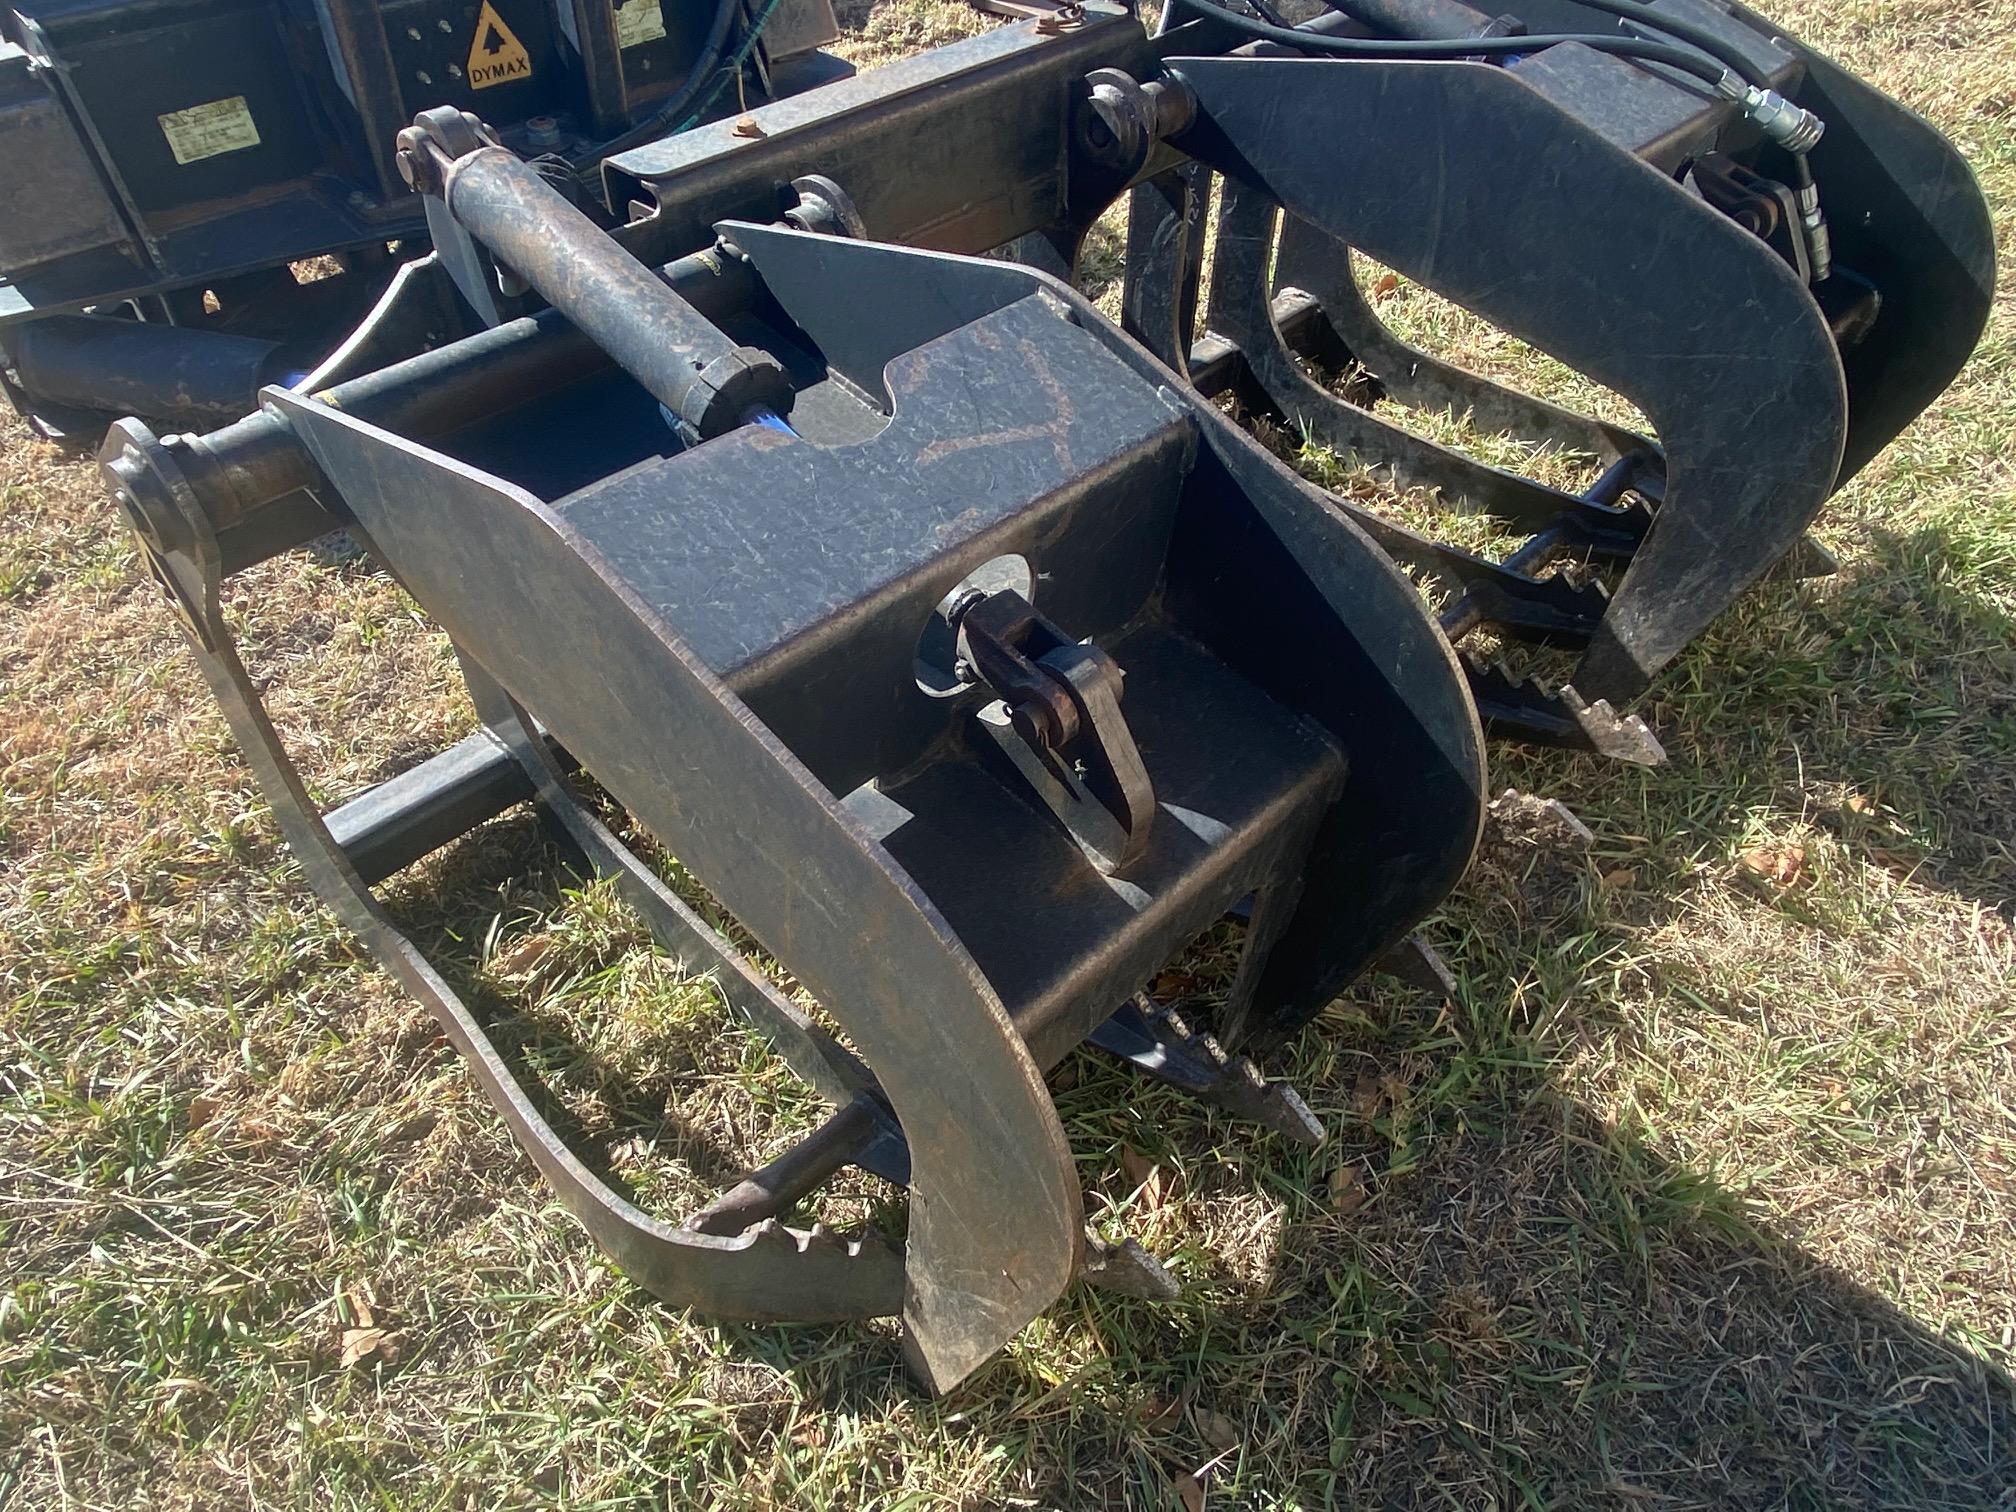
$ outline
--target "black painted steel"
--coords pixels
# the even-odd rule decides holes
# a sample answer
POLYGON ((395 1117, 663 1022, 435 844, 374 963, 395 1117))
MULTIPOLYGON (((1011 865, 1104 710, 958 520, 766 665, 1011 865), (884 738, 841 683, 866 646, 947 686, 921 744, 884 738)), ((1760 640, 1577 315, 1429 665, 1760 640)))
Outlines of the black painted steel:
POLYGON ((312 371, 387 287, 401 259, 427 250, 428 224, 394 169, 394 135, 426 106, 479 109, 508 144, 529 156, 559 152, 590 167, 614 133, 657 116, 682 91, 688 100, 661 134, 703 104, 705 116, 828 83, 849 67, 815 50, 835 35, 829 0, 776 0, 753 36, 753 9, 707 0, 653 0, 658 37, 626 36, 610 0, 495 0, 486 8, 456 0, 5 0, 0 7, 0 352, 14 364, 38 340, 42 370, 0 383, 10 401, 45 433, 87 441, 122 412, 178 425, 218 425, 251 410, 260 381, 245 385, 243 341, 279 344, 288 370, 312 371), (88 309, 147 327, 157 343, 65 342, 24 333, 44 319, 88 309), (169 344, 184 378, 226 401, 194 413, 156 377, 169 344), (518 65, 485 79, 479 63, 494 39, 498 56, 518 65), (316 282, 297 284, 289 263, 326 258, 316 282), (61 384, 38 381, 60 355, 61 384))
MULTIPOLYGON (((1689 153, 1715 146, 1777 170, 1731 96, 1568 45, 1503 65, 1294 58, 1207 19, 1148 38, 1124 12, 1096 5, 1050 26, 1011 28, 609 163, 610 186, 656 211, 608 237, 465 115, 434 114, 400 137, 400 163, 456 238, 456 259, 409 272, 306 392, 266 391, 263 412, 202 438, 117 428, 104 467, 312 884, 445 1026, 528 1151, 598 1241, 661 1296, 732 1317, 903 1315, 908 1359, 934 1390, 960 1382, 1074 1279, 1150 1296, 1175 1285, 1136 1245, 1087 1241, 1073 1167, 1042 1074, 1084 1043, 1298 1141, 1322 1135, 1306 1106, 1239 1055, 1304 1025, 1356 973, 1401 960, 1435 992, 1449 986, 1407 934, 1461 877, 1483 818, 1482 730, 1655 761, 1652 734, 1595 694, 1629 695, 1789 546, 1830 490, 1934 393, 1978 330, 1988 251, 1963 171, 1937 136, 1740 16, 1714 15, 1753 76, 1839 109, 1851 149, 1814 161, 1857 226, 1837 237, 1849 295, 1806 287, 1798 260, 1679 183, 1689 153), (569 1151, 479 1021, 374 902, 369 884, 526 799, 836 1110, 828 1122, 678 1228, 647 1216, 569 1151), (455 641, 483 731, 327 817, 314 811, 234 653, 217 594, 228 573, 336 525, 352 530, 455 641), (1394 338, 1354 281, 1356 247, 1634 399, 1657 442, 1477 379, 1394 338), (1206 396, 1222 393, 1528 535, 1502 562, 1458 548, 1300 480, 1206 396), (576 762, 832 1015, 853 1050, 781 995, 599 819, 574 788, 576 762), (1607 465, 1580 495, 1481 464, 1396 425, 1388 401, 1467 411, 1477 425, 1550 439, 1607 465), (790 1230, 787 1214, 850 1163, 910 1187, 908 1242, 790 1230), (999 248, 1067 272, 1093 219, 1132 188, 1124 334, 1057 278, 980 253, 999 248), (1140 995, 1169 961, 1228 917, 1245 921, 1237 971, 1208 1028, 1140 995), (1581 654, 1573 683, 1549 689, 1452 648, 1480 631, 1581 654), (452 274, 496 295, 495 328, 423 351, 452 274), (1451 589, 1438 623, 1400 563, 1451 589), (1615 596, 1564 563, 1621 568, 1615 596), (1214 189, 1218 244, 1203 288, 1214 189)), ((1476 14, 1446 2, 1425 25, 1460 39, 1476 14)))
MULTIPOLYGON (((789 411, 794 396, 781 366, 764 352, 738 346, 654 271, 622 251, 535 168, 501 146, 483 145, 446 165, 438 191, 450 215, 701 438, 711 437, 742 423, 757 408, 781 415, 789 411)), ((440 112, 430 112, 415 131, 425 131, 440 112)))
POLYGON ((227 423, 251 409, 262 386, 283 377, 278 342, 110 316, 60 315, 26 325, 12 340, 13 367, 21 384, 54 404, 80 409, 109 409, 155 416, 172 423, 205 427, 227 423))
POLYGON ((809 173, 826 176, 847 190, 871 238, 943 250, 980 254, 1069 219, 1093 219, 1126 181, 1072 157, 1072 134, 1086 74, 1107 66, 1141 76, 1154 70, 1156 49, 1128 10, 1093 0, 1074 26, 1045 33, 1035 22, 1005 27, 894 63, 820 91, 748 112, 751 128, 724 121, 619 154, 604 163, 607 199, 653 206, 656 212, 619 230, 619 239, 645 262, 661 262, 709 244, 715 223, 726 218, 768 223, 789 207, 788 185, 809 173))
MULTIPOLYGON (((870 1316, 898 1310, 903 1296, 902 1255, 884 1242, 794 1232, 772 1223, 729 1238, 693 1235, 654 1219, 572 1152, 548 1120, 542 1100, 491 1040, 483 1023, 407 935, 384 913, 315 810, 238 655, 218 601, 221 559, 206 515, 168 457, 137 423, 122 421, 109 438, 104 456, 117 487, 148 493, 160 511, 176 513, 184 526, 177 544, 165 548, 148 541, 149 563, 183 617, 198 663, 311 885, 389 973, 432 1011, 530 1157, 567 1206, 634 1278, 661 1293, 698 1297, 720 1315, 755 1319, 870 1316)), ((818 1045, 820 1032, 633 857, 634 895, 665 946, 763 1027, 783 1026, 805 1045, 818 1045)), ((554 811, 581 824, 580 837, 628 855, 592 818, 574 807, 554 811)), ((853 1088, 838 1053, 820 1090, 851 1097, 853 1088)), ((808 1078, 818 1074, 806 1055, 792 1060, 808 1078)))
MULTIPOLYGON (((1505 67, 1452 63, 1172 57, 1168 72, 1197 94, 1199 124, 1175 142, 1221 172, 1213 287, 1197 335, 1239 352, 1241 398, 1394 475, 1538 534, 1516 569, 1568 555, 1614 561, 1624 569, 1613 598, 1595 607, 1572 683, 1552 693, 1492 665, 1472 678, 1497 730, 1637 760, 1658 759, 1649 731, 1607 716, 1607 701, 1629 698, 1800 537, 1823 500, 1949 381, 1980 332, 1993 282, 1986 210, 1963 162, 1935 131, 1749 13, 1670 0, 1678 29, 1702 28, 1753 77, 1783 88, 1826 121, 1811 163, 1835 227, 1831 283, 1808 290, 1783 252, 1712 209, 1677 180, 1693 156, 1718 146, 1797 179, 1720 94, 1622 61, 1555 46, 1505 67), (1633 399, 1657 429, 1659 445, 1477 378, 1393 338, 1357 290, 1349 259, 1355 246, 1633 399), (1651 455, 1624 510, 1571 499, 1418 438, 1394 422, 1388 398, 1610 462, 1631 452, 1651 455), (1275 323, 1276 308, 1299 297, 1314 302, 1319 332, 1295 344, 1352 373, 1353 387, 1336 392, 1312 378, 1275 323), (1379 143, 1339 160, 1326 143, 1379 143)), ((1189 170, 1185 202, 1148 186, 1136 191, 1129 260, 1128 326, 1165 353, 1192 343, 1195 292, 1154 250, 1183 240, 1209 186, 1189 170)), ((1499 618, 1478 601, 1476 569, 1390 529, 1388 547, 1466 587, 1450 628, 1559 639, 1544 617, 1499 618)), ((1516 12, 1536 32, 1575 25, 1576 8, 1546 0, 1516 12)), ((1427 24, 1436 36, 1464 36, 1462 6, 1448 6, 1427 24)), ((1376 26, 1384 10, 1352 8, 1376 26)))
POLYGON ((1740 591, 1796 543, 1833 486, 1848 425, 1840 358, 1817 306, 1789 269, 1754 238, 1505 70, 1465 64, 1353 63, 1365 87, 1341 91, 1324 78, 1340 65, 1300 60, 1194 60, 1176 70, 1198 92, 1205 122, 1191 148, 1314 224, 1632 399, 1656 428, 1667 463, 1658 521, 1607 608, 1573 681, 1586 696, 1631 697, 1740 591), (1359 139, 1406 123, 1398 138, 1416 148, 1345 156, 1303 150, 1302 141, 1359 139), (1607 233, 1618 224, 1660 228, 1638 242, 1628 262, 1613 255, 1607 233), (1437 214, 1420 213, 1421 156, 1438 154, 1437 214), (1570 157, 1573 174, 1535 173, 1535 150, 1570 157), (1505 245, 1548 248, 1520 269, 1507 268, 1505 245), (1766 359, 1731 363, 1733 352, 1768 352, 1766 359), (1292 117, 1307 135, 1291 138, 1281 128, 1292 117))
MULTIPOLYGON (((272 392, 270 417, 314 457, 314 486, 458 641, 486 721, 583 852, 643 895, 669 939, 693 943, 671 901, 574 800, 534 717, 834 1013, 875 1072, 854 1084, 815 1048, 809 1071, 841 1106, 869 1096, 899 1121, 912 1195, 904 1309, 914 1364, 941 1389, 963 1377, 1066 1284, 1081 1254, 1076 1187, 1039 1072, 1100 1029, 1181 946, 1250 896, 1260 899, 1226 1024, 1259 1039, 1282 1031, 1397 941, 1462 871, 1481 816, 1480 735, 1448 650, 1409 585, 1360 534, 1065 289, 1018 268, 754 226, 730 226, 764 291, 819 363, 796 408, 804 434, 747 426, 542 502, 465 460, 421 448, 338 407, 272 392), (952 587, 1003 553, 1025 557, 1043 611, 1092 641, 1126 677, 1125 716, 1159 807, 1140 852, 1105 874, 985 750, 986 693, 933 698, 913 675, 917 638, 952 587)), ((727 1206, 752 1220, 762 1284, 786 1299, 823 1266, 862 1278, 837 1292, 867 1306, 884 1246, 786 1232, 773 1221, 793 1195, 845 1159, 896 1166, 829 1131, 727 1206)), ((337 828, 373 870, 435 840, 456 800, 483 810, 510 785, 476 746, 341 818, 337 828)), ((109 465, 144 520, 183 510, 185 529, 152 532, 163 576, 194 596, 197 643, 212 660, 228 654, 187 541, 212 527, 166 449, 135 431, 109 465)), ((598 1199, 575 1201, 593 1231, 668 1296, 712 1309, 753 1283, 716 1276, 712 1235, 638 1242, 598 1199)), ((1243 1062, 1168 1059, 1229 1107, 1309 1138, 1286 1092, 1267 1093, 1243 1062)), ((372 912, 362 881, 319 820, 301 811, 289 823, 348 918, 372 912)), ((442 439, 472 460, 498 442, 478 425, 442 439)), ((1101 1250, 1087 1274, 1117 1286, 1140 1278, 1101 1250)), ((542 1127, 523 1125, 546 1168, 571 1170, 542 1127)), ((277 803, 300 806, 284 772, 269 785, 277 803)), ((406 946, 372 936, 396 966, 406 946)))

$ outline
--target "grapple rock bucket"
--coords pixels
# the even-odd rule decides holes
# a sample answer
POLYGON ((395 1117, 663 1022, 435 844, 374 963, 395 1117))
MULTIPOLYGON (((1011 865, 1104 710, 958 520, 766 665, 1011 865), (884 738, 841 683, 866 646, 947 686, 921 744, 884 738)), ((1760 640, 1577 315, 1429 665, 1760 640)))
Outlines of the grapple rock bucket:
POLYGON ((1161 83, 1189 94, 1195 122, 1171 139, 1192 159, 1134 190, 1128 249, 1127 326, 1175 367, 1196 362, 1259 410, 1457 506, 1491 513, 1531 539, 1506 561, 1485 560, 1344 506, 1397 557, 1435 572, 1457 590, 1444 624, 1458 641, 1478 629, 1580 652, 1570 686, 1552 694, 1477 662, 1470 675, 1488 727, 1641 761, 1660 754, 1645 727, 1613 713, 1800 538, 1822 504, 1942 390, 1971 351, 1987 316, 1993 277, 1990 220, 1968 167, 1931 126, 1742 8, 1679 0, 1634 9, 1634 38, 1693 28, 1694 57, 1727 69, 1719 86, 1653 59, 1510 35, 1588 31, 1600 8, 1537 0, 1501 17, 1452 2, 1344 1, 1298 49, 1448 39, 1445 50, 1495 48, 1490 57, 1294 56, 1298 46, 1265 41, 1214 56, 1182 56, 1183 31, 1165 37, 1161 83), (1658 443, 1482 379, 1401 341, 1380 320, 1353 279, 1354 248, 1630 399, 1649 420, 1658 443), (1403 428, 1385 399, 1588 455, 1607 468, 1580 498, 1480 462, 1403 428), (1620 569, 1616 590, 1544 570, 1567 557, 1620 569), (1199 284, 1214 182, 1216 241, 1199 317, 1199 284), (1356 376, 1346 398, 1310 374, 1311 365, 1356 376))
POLYGON ((729 1317, 819 1319, 901 1312, 912 1366, 933 1389, 958 1383, 1080 1275, 1150 1293, 1167 1281, 1134 1247, 1087 1244, 1075 1171, 1042 1073, 1085 1041, 1300 1139, 1319 1132, 1297 1099, 1220 1046, 1289 1030, 1401 938, 1462 873, 1481 823, 1481 734, 1454 656, 1413 587, 1366 535, 1061 284, 1026 268, 752 223, 723 222, 722 243, 655 276, 467 121, 427 120, 402 144, 441 208, 556 307, 313 397, 269 389, 263 414, 209 437, 159 440, 129 421, 107 442, 106 468, 315 887, 442 1022, 548 1180, 629 1274, 669 1299, 729 1317), (666 947, 717 983, 836 1110, 807 1140, 677 1227, 647 1215, 569 1152, 478 1020, 372 899, 370 881, 519 797, 532 795, 597 868, 618 877, 666 947), (221 576, 290 534, 303 486, 392 570, 456 646, 486 728, 481 736, 332 815, 315 812, 262 710, 217 609, 221 576), (675 896, 573 795, 570 762, 589 771, 832 1014, 847 1044, 823 1033, 675 896), (1203 931, 1238 911, 1249 917, 1243 956, 1213 1039, 1139 996, 1159 969, 1203 931), (790 1206, 850 1163, 909 1185, 907 1242, 783 1227, 790 1206))

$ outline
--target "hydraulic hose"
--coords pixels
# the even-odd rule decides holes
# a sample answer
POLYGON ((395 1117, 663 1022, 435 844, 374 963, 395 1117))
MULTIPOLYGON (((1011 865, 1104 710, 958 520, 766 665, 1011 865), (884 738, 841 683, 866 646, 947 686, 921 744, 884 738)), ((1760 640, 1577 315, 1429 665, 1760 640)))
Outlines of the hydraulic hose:
MULTIPOLYGON (((1574 0, 1579 5, 1658 30, 1716 56, 1749 87, 1741 99, 1754 119, 1762 119, 1752 101, 1780 99, 1771 88, 1769 74, 1753 65, 1740 51, 1704 28, 1671 16, 1640 0, 1574 0)), ((1811 283, 1824 284, 1832 273, 1831 237, 1807 153, 1818 138, 1819 118, 1810 116, 1804 132, 1771 132, 1786 149, 1792 165, 1794 194, 1798 210, 1798 231, 1808 250, 1811 283)), ((1723 83, 1717 86, 1734 99, 1736 93, 1723 83)), ((1772 111, 1773 118, 1784 118, 1785 112, 1772 111)), ((1763 121, 1769 131, 1774 121, 1763 121)))
POLYGON ((1610 14, 1663 33, 1702 51, 1717 59, 1751 85, 1760 88, 1770 88, 1770 74, 1754 65, 1736 46, 1706 28, 1676 17, 1640 0, 1572 0, 1576 4, 1587 9, 1610 14))
POLYGON ((1169 5, 1206 18, 1240 34, 1327 56, 1364 59, 1445 60, 1516 57, 1561 43, 1581 43, 1596 51, 1671 66, 1717 87, 1727 70, 1717 61, 1681 44, 1600 33, 1539 34, 1523 36, 1432 39, 1343 37, 1278 26, 1240 14, 1215 0, 1169 0, 1169 5))
POLYGON ((701 96, 716 72, 743 0, 719 0, 696 61, 679 88, 646 118, 609 139, 575 155, 576 172, 592 172, 605 156, 625 150, 658 134, 671 122, 678 120, 701 96))
POLYGON ((736 51, 716 73, 713 87, 690 106, 686 115, 671 128, 674 133, 688 129, 700 121, 731 78, 737 76, 760 38, 765 27, 782 0, 766 0, 763 8, 753 19, 736 51))

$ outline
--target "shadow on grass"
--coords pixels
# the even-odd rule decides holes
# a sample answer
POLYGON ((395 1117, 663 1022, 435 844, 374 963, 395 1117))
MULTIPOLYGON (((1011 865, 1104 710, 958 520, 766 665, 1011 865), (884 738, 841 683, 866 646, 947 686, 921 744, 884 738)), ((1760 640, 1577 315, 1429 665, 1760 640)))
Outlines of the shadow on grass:
MULTIPOLYGON (((1500 836, 1438 931, 1466 987, 1454 1006, 1377 995, 1341 1004, 1269 1068, 1294 1079, 1335 1132, 1322 1152, 1294 1150, 1081 1055, 1058 1102, 1095 1199, 1173 1263, 1186 1295, 1164 1307, 1075 1292, 948 1404, 918 1401, 888 1326, 717 1329, 728 1352, 776 1368, 806 1411, 843 1420, 908 1419, 907 1435, 956 1438, 998 1460, 998 1492, 1048 1505, 1170 1505, 1179 1476, 1198 1471, 1220 1504, 1747 1507, 2016 1505, 2016 1386, 1994 1360, 1934 1331, 1812 1250, 1843 1190, 1811 1181, 1799 1229, 1767 1221, 1705 1161, 1671 1159, 1654 1077, 1625 1078, 1621 1120, 1579 1094, 1606 1074, 1562 1074, 1576 1055, 1673 1062, 1666 1094, 1684 1103, 1728 1062, 1681 1047, 1754 1031, 1761 1007, 1812 1023, 1813 1062, 1787 1062, 1787 1077, 1846 1075, 1868 1043, 1834 1044, 1828 981, 1745 980, 1731 962, 1796 940, 1926 956, 1970 900, 2007 912, 2016 889, 2016 646, 2008 619, 1952 569, 1965 553, 1930 531, 1880 536, 1838 582, 1762 589, 1676 670, 1652 714, 1677 754, 1668 768, 1637 772, 1500 749, 1498 782, 1566 798, 1598 834, 1593 853, 1559 855, 1500 836), (1740 856, 1753 843, 1799 846, 1797 879, 1747 878, 1740 856), (1168 1173, 1151 1198, 1123 1148, 1168 1173)), ((673 1081, 573 1042, 566 1017, 496 1005, 519 1054, 589 1096, 593 1117, 562 1116, 602 1169, 622 1140, 663 1141, 718 1186, 738 1162, 706 1129, 667 1107, 673 1081)), ((507 882, 535 845, 529 827, 437 875, 441 938, 558 895, 507 882)), ((1769 1112, 1791 1148, 1755 1178, 1778 1198, 1783 1169, 1841 1160, 1840 1183, 1862 1182, 1870 1154, 1796 1098, 1769 1112)), ((752 1425, 738 1452, 807 1487, 834 1473, 825 1442, 752 1425)), ((1947 1244, 1900 1232, 1911 1264, 1940 1267, 1962 1315, 1988 1233, 1947 1244)), ((1869 1117, 1880 1138, 1896 1106, 1940 1090, 1888 1086, 1869 1117)), ((1739 1142, 1726 1153, 1731 1169, 1758 1171, 1759 1149, 1739 1142)))
POLYGON ((396 911, 419 946, 481 1022, 507 1064, 534 1094, 543 1116, 589 1169, 632 1201, 650 1205, 615 1159, 618 1148, 643 1143, 669 1156, 708 1189, 731 1186, 748 1167, 723 1139, 675 1106, 680 1083, 722 1058, 723 1038, 747 1039, 711 992, 698 993, 697 1009, 670 1015, 611 1045, 592 1032, 602 1007, 634 1006, 607 972, 628 950, 650 947, 642 919, 617 906, 623 926, 596 939, 555 944, 555 936, 535 931, 518 937, 535 943, 520 981, 504 982, 470 945, 501 921, 521 926, 558 917, 593 883, 586 861, 527 810, 519 810, 459 842, 425 894, 406 896, 396 911))
POLYGON ((1906 533, 1877 528, 1837 580, 1768 586, 1752 594, 1713 635, 1710 647, 1683 660, 1651 716, 1683 731, 1677 776, 1812 818, 1878 866, 2010 914, 2016 910, 2016 624, 1974 577, 1994 571, 2008 594, 2007 538, 1985 542, 1973 531, 1927 528, 1906 533), (1812 794, 1831 785, 1864 801, 1815 807, 1812 794))

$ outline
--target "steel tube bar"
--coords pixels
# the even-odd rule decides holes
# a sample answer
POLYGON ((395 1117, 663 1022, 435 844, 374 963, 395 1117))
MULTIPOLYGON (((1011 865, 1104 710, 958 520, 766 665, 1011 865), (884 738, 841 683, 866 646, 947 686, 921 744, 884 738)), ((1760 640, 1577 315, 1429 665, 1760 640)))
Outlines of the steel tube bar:
POLYGON ((178 424, 212 426, 241 415, 263 383, 275 376, 279 343, 196 326, 177 326, 104 315, 59 315, 28 324, 14 337, 14 364, 23 385, 50 401, 91 409, 121 409, 161 416, 178 424))
MULTIPOLYGON (((609 361, 580 330, 555 311, 544 310, 328 389, 327 398, 347 413, 423 442, 470 421, 608 369, 609 361)), ((227 575, 343 527, 310 493, 317 481, 313 464, 281 420, 261 410, 202 437, 175 438, 184 471, 217 532, 227 575)), ((749 307, 756 296, 755 279, 740 259, 710 252, 681 259, 659 271, 672 288, 704 314, 717 320, 749 307)), ((1232 344, 1207 333, 1192 348, 1189 371, 1194 386, 1208 397, 1228 389, 1238 375, 1239 353, 1232 344)), ((1322 311, 1308 296, 1289 290, 1275 297, 1273 314, 1289 347, 1302 352, 1314 343, 1322 311)))
MULTIPOLYGON (((320 396, 357 418, 425 441, 475 419, 538 397, 610 368, 610 358, 560 312, 550 310, 501 325, 335 386, 320 396)), ((216 531, 227 574, 306 542, 343 525, 311 496, 319 477, 311 460, 282 419, 262 410, 200 438, 181 438, 177 445, 184 472, 216 531)), ((747 309, 757 296, 756 280, 742 259, 710 250, 669 263, 655 275, 697 311, 713 320, 747 309)))
POLYGON ((748 410, 758 405, 781 414, 790 408, 792 393, 782 369, 765 354, 738 347, 722 330, 592 222, 533 167, 502 147, 485 147, 456 160, 448 170, 442 196, 456 222, 487 247, 672 412, 705 437, 739 423, 748 410))
POLYGON ((833 1114, 817 1129, 689 1218, 685 1226, 698 1232, 727 1237, 741 1234, 764 1220, 779 1216, 861 1155, 877 1132, 879 1107, 871 1094, 863 1092, 833 1114))

